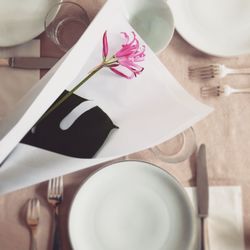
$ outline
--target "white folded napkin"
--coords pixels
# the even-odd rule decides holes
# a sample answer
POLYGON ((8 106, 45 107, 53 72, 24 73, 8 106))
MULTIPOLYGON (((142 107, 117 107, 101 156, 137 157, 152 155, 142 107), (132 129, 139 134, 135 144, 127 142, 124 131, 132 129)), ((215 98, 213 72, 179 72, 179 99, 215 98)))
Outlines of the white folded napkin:
MULTIPOLYGON (((211 250, 245 250, 243 227, 242 197, 241 188, 238 186, 221 186, 217 187, 209 187, 209 209, 208 226, 209 242, 211 250)), ((196 188, 185 188, 192 202, 196 209, 196 188)))
MULTIPOLYGON (((0 117, 3 117, 6 113, 10 111, 13 106, 23 97, 40 78, 40 70, 30 70, 20 69, 5 67, 0 67, 0 74, 1 78, 0 85, 0 117)), ((0 49, 0 58, 6 58, 15 56, 20 57, 40 57, 40 40, 33 40, 27 43, 17 46, 0 49)))

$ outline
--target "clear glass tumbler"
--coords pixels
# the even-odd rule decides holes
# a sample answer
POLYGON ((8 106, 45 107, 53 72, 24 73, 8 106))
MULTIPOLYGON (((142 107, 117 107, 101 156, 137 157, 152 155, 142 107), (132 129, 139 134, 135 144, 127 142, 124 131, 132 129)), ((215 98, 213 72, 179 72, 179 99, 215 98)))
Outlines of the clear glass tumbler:
POLYGON ((85 10, 79 4, 72 2, 67 1, 63 1, 55 5, 49 10, 47 14, 44 22, 46 34, 52 42, 56 44, 59 48, 65 52, 69 50, 78 40, 86 29, 90 22, 87 14, 85 10))
POLYGON ((180 134, 169 140, 168 140, 163 143, 152 148, 151 149, 155 156, 165 162, 170 163, 178 163, 187 160, 195 151, 197 147, 195 133, 192 127, 191 127, 180 134))

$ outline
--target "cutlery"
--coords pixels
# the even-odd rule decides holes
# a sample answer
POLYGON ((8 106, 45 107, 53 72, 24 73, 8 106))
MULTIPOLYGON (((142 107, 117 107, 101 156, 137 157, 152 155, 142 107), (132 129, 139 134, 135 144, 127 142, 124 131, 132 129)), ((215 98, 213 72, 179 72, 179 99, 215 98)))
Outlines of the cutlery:
POLYGON ((224 65, 220 64, 211 64, 211 65, 199 67, 189 67, 189 74, 190 78, 197 78, 201 79, 206 80, 213 78, 222 78, 228 75, 237 74, 250 74, 250 68, 241 68, 237 69, 229 68, 224 65))
POLYGON ((30 230, 31 236, 31 241, 30 250, 37 250, 37 237, 36 239, 37 234, 37 230, 39 222, 40 210, 40 203, 38 199, 34 198, 35 199, 30 199, 28 202, 27 215, 26 220, 30 230))
POLYGON ((59 59, 60 58, 48 57, 11 57, 9 58, 0 58, 0 66, 5 66, 13 68, 28 69, 49 69, 54 66, 59 59))
POLYGON ((197 193, 198 215, 200 219, 201 223, 200 247, 201 250, 207 250, 209 249, 208 238, 208 234, 207 221, 209 205, 209 188, 207 171, 206 158, 206 148, 204 144, 202 144, 199 149, 198 151, 197 160, 197 173, 196 177, 197 193))
POLYGON ((60 246, 60 242, 59 223, 59 207, 61 203, 63 200, 63 178, 62 176, 60 177, 54 178, 49 181, 48 186, 48 190, 47 197, 48 201, 52 206, 53 208, 54 218, 53 235, 54 233, 53 242, 53 250, 57 250, 61 249, 60 246))
POLYGON ((217 96, 223 95, 228 96, 232 94, 249 93, 250 93, 250 88, 245 88, 239 89, 230 87, 229 85, 224 85, 226 86, 215 86, 211 87, 205 86, 200 89, 200 93, 202 97, 217 96))

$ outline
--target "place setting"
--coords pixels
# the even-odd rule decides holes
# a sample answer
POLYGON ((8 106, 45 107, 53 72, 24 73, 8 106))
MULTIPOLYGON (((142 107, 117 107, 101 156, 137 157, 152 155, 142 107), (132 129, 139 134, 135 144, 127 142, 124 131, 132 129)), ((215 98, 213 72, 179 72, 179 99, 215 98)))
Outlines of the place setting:
MULTIPOLYGON (((79 249, 83 248, 92 249, 110 249, 114 248, 123 249, 161 249, 165 244, 174 248, 182 248, 193 249, 197 243, 197 224, 195 214, 190 201, 184 189, 176 179, 158 167, 148 163, 140 161, 122 161, 104 167, 89 176, 79 188, 75 196, 68 212, 68 225, 64 225, 68 231, 72 249, 79 249), (178 241, 181 236, 185 241, 178 241), (165 189, 169 190, 167 194, 165 189), (81 237, 84 233, 85 237, 81 237)), ((60 223, 60 207, 63 206, 63 179, 61 177, 50 180, 48 184, 47 207, 53 206, 51 210, 53 220, 52 229, 53 235, 51 245, 56 249, 62 249, 62 240, 60 236, 60 229, 63 225, 60 223)), ((42 239, 39 236, 39 231, 47 229, 39 225, 39 221, 43 220, 41 210, 44 209, 40 204, 39 199, 34 198, 28 201, 27 210, 27 225, 31 230, 31 249, 36 249, 42 239)))
POLYGON ((232 249, 236 246, 243 247, 239 227, 242 231, 242 220, 235 212, 242 214, 239 205, 240 200, 238 187, 231 186, 227 187, 209 187, 209 182, 206 155, 206 147, 203 143, 195 152, 196 172, 196 189, 192 187, 184 187, 172 174, 156 165, 139 160, 122 160, 102 166, 88 174, 79 184, 73 197, 66 198, 67 189, 64 185, 63 177, 54 178, 43 184, 42 188, 44 197, 41 196, 41 192, 34 198, 29 199, 25 206, 27 227, 31 230, 30 239, 31 249, 40 249, 33 247, 41 245, 41 231, 46 230, 52 233, 47 243, 48 249, 63 249, 67 247, 74 249, 110 249, 114 248, 121 249, 164 249, 165 246, 180 249, 200 249, 201 245, 205 249, 217 249, 228 245, 225 237, 218 238, 218 235, 231 232, 234 242, 232 249), (49 211, 52 223, 41 225, 40 221, 44 220, 45 211, 49 211), (69 241, 65 246, 65 240, 61 236, 68 233, 69 241), (71 204, 64 204, 70 200, 71 204), (65 221, 65 207, 67 208, 65 221))
POLYGON ((9 3, 0 2, 0 72, 2 76, 0 86, 0 204, 1 212, 0 249, 109 250, 168 250, 248 250, 250 243, 248 231, 250 214, 248 167, 250 160, 248 153, 250 133, 247 126, 249 117, 248 102, 250 66, 249 61, 250 46, 247 30, 249 4, 246 0, 192 1, 139 0, 75 1, 52 0, 35 2, 25 0, 25 2, 13 1, 9 3))

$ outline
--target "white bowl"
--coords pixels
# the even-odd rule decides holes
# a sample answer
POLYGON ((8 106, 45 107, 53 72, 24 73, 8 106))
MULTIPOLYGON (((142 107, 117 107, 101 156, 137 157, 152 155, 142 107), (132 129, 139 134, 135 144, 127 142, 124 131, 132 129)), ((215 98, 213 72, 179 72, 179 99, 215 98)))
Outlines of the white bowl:
POLYGON ((124 13, 130 24, 148 45, 155 53, 159 53, 165 49, 168 45, 172 38, 174 31, 174 20, 172 12, 165 0, 120 0, 124 13))

